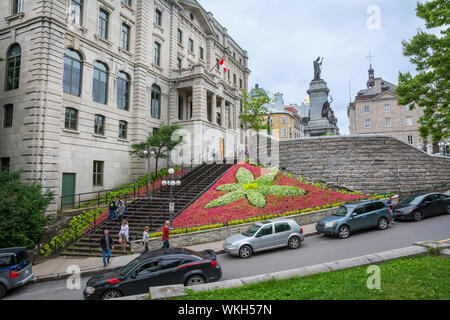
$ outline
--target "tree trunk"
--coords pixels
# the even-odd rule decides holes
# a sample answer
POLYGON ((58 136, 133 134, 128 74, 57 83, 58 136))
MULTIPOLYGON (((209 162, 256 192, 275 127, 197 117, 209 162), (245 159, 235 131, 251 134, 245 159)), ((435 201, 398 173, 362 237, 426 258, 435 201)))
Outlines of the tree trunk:
POLYGON ((158 174, 158 164, 159 158, 157 155, 155 158, 156 162, 155 167, 155 178, 158 179, 157 172, 158 174))

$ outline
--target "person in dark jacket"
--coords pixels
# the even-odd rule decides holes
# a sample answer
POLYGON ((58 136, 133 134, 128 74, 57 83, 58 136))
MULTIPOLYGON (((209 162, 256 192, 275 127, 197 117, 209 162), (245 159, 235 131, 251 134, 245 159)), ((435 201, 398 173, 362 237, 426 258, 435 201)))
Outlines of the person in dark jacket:
POLYGON ((112 198, 110 204, 109 204, 108 221, 109 222, 115 218, 115 213, 117 208, 116 203, 114 198, 112 198))
POLYGON ((113 241, 109 233, 108 229, 104 229, 104 234, 100 239, 100 252, 102 252, 103 262, 105 267, 109 264, 111 255, 111 250, 114 249, 113 241))

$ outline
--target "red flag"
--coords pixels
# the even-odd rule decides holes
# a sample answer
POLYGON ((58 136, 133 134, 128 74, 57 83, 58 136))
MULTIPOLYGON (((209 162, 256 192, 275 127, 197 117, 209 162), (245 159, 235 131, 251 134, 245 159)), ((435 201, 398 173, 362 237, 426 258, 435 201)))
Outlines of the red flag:
POLYGON ((224 58, 222 58, 219 63, 219 65, 223 65, 224 63, 224 58))
POLYGON ((224 68, 224 72, 226 73, 227 72, 227 68, 224 68))

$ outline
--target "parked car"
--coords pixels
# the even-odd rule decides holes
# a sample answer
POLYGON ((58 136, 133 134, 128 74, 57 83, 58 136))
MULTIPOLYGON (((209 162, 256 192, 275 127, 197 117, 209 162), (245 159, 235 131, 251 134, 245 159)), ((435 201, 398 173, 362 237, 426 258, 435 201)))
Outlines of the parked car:
POLYGON ((278 219, 270 221, 255 223, 247 232, 235 235, 228 238, 224 241, 223 246, 224 250, 229 254, 243 258, 248 258, 255 252, 257 252, 287 246, 290 248, 295 249, 299 248, 300 244, 305 238, 302 228, 293 220, 287 219, 278 219))
POLYGON ((419 194, 406 196, 397 204, 393 208, 393 215, 396 220, 409 220, 420 221, 424 218, 441 214, 450 214, 450 196, 438 193, 430 193, 426 194, 419 194))
POLYGON ((8 290, 21 286, 25 284, 32 279, 34 275, 32 271, 32 267, 27 255, 26 248, 20 247, 15 248, 6 248, 0 249, 0 299, 2 299, 6 294, 8 290))
POLYGON ((124 296, 148 293, 150 287, 179 284, 183 284, 189 286, 218 281, 222 275, 221 267, 217 261, 215 252, 211 250, 197 252, 187 249, 162 249, 155 251, 151 251, 144 254, 133 260, 125 266, 106 271, 89 279, 83 294, 84 298, 89 300, 110 299, 118 298, 124 296))
POLYGON ((316 230, 321 233, 336 236, 342 239, 348 238, 352 232, 370 228, 377 227, 381 230, 385 230, 390 222, 392 221, 392 214, 384 202, 380 200, 364 200, 362 201, 345 204, 337 208, 332 215, 318 220, 316 224, 316 230))

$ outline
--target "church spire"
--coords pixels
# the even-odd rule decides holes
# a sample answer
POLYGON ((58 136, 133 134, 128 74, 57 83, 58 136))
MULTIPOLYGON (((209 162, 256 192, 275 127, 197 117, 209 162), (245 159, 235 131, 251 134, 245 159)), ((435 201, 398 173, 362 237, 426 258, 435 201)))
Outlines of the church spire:
POLYGON ((370 50, 369 52, 369 56, 366 57, 369 58, 370 62, 370 67, 368 71, 369 78, 367 82, 367 87, 370 88, 374 86, 375 84, 374 69, 372 67, 372 58, 374 58, 374 56, 372 56, 370 50))

